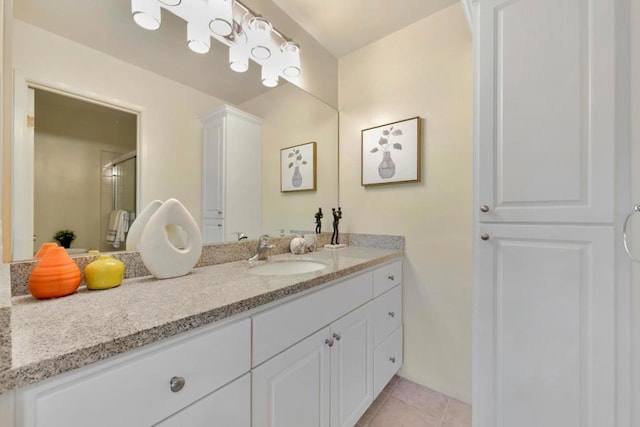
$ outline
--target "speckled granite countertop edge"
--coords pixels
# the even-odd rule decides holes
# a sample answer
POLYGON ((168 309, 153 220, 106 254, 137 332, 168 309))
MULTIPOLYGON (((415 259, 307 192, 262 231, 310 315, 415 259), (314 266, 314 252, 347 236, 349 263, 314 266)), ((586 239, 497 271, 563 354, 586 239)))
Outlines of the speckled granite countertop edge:
MULTIPOLYGON (((342 268, 342 267, 321 275, 298 281, 290 285, 247 297, 241 297, 233 302, 171 321, 166 323, 135 331, 124 336, 64 353, 16 366, 4 371, 0 372, 0 393, 12 389, 21 387, 109 358, 208 324, 241 314, 265 305, 326 284, 402 257, 403 250, 386 250, 384 254, 367 258, 345 257, 356 264, 342 268)), ((216 269, 222 266, 208 266, 201 269, 216 269)))

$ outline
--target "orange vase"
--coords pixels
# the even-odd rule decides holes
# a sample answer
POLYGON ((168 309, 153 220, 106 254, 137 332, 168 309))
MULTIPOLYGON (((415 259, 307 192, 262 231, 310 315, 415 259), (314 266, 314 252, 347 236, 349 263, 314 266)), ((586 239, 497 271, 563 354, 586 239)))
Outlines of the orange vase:
POLYGON ((42 245, 38 251, 34 256, 34 258, 39 259, 41 259, 48 250, 49 249, 53 247, 57 247, 59 245, 56 243, 52 242, 48 242, 43 244, 42 245))
POLYGON ((30 275, 28 282, 28 289, 33 296, 40 299, 52 298, 64 296, 74 293, 81 283, 81 271, 63 247, 52 247, 47 250, 30 275))

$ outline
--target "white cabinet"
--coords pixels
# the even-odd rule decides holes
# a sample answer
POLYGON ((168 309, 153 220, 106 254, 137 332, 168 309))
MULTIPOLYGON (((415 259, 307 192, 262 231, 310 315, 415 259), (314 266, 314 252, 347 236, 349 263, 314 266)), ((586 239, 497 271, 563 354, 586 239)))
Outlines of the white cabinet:
POLYGON ((600 223, 612 222, 614 209, 615 92, 614 0, 482 0, 477 2, 476 51, 477 118, 478 206, 486 205, 489 211, 480 213, 480 221, 600 223))
POLYGON ((252 391, 253 427, 281 427, 306 425, 340 427, 353 426, 366 410, 376 396, 402 366, 402 261, 396 261, 272 308, 253 316, 253 387, 252 391), (373 289, 386 292, 373 299, 373 289), (379 361, 375 361, 374 351, 380 354, 379 361))
POLYGON ((261 130, 262 120, 232 107, 225 105, 201 118, 203 129, 202 152, 202 223, 203 243, 213 243, 238 239, 236 232, 246 233, 250 238, 257 238, 261 232, 261 130))
POLYGON ((475 2, 476 124, 476 185, 474 199, 477 209, 475 226, 474 359, 474 427, 557 427, 616 426, 616 408, 624 414, 624 400, 617 401, 616 379, 627 377, 617 364, 616 295, 615 196, 624 193, 623 183, 616 184, 615 165, 621 150, 616 145, 616 37, 614 0, 483 0, 475 2))
POLYGON ((252 427, 299 427, 303 425, 322 427, 330 427, 330 392, 331 368, 330 349, 328 342, 330 335, 330 328, 326 327, 256 368, 252 372, 252 427))
MULTIPOLYGON (((19 406, 16 425, 22 427, 71 427, 131 425, 142 426, 156 423, 248 372, 250 368, 250 344, 251 324, 248 318, 226 326, 204 328, 184 338, 173 339, 137 354, 122 356, 88 368, 26 387, 18 393, 19 406)), ((248 394, 245 403, 237 403, 249 405, 248 394)))
POLYGON ((611 227, 579 226, 482 225, 479 232, 489 234, 490 239, 480 244, 476 309, 482 313, 476 335, 477 385, 480 391, 476 396, 478 426, 560 427, 611 426, 614 418, 615 370, 615 280, 613 256, 613 235, 611 227))
POLYGON ((331 426, 352 427, 364 413, 373 400, 373 333, 372 303, 369 303, 331 324, 331 338, 333 342, 331 349, 331 426))
POLYGON ((214 420, 216 425, 227 427, 251 427, 251 408, 250 401, 251 385, 250 374, 248 373, 221 389, 210 394, 156 425, 156 427, 210 427, 214 420))
POLYGON ((253 370, 253 427, 298 427, 302 425, 352 427, 372 402, 373 359, 371 303, 368 303, 259 366, 253 370))

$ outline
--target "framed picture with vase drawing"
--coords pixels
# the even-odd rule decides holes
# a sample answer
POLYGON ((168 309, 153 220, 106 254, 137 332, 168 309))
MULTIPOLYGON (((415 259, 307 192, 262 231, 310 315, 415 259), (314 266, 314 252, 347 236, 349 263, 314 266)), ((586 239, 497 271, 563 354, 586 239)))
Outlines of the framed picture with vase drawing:
POLYGON ((361 157, 361 186, 368 186, 417 182, 421 182, 421 117, 415 117, 362 130, 361 139, 362 146, 361 157))
POLYGON ((310 191, 316 191, 316 142, 310 142, 308 143, 280 149, 281 192, 310 191))

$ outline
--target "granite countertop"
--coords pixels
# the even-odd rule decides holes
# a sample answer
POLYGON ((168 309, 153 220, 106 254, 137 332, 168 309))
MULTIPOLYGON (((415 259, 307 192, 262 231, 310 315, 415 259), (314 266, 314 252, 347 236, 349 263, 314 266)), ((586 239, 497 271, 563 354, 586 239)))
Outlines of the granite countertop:
POLYGON ((75 295, 51 300, 37 300, 30 296, 13 297, 11 309, 11 329, 12 367, 0 373, 0 392, 30 384, 150 343, 232 316, 400 257, 402 250, 365 247, 347 247, 339 250, 323 250, 303 255, 284 254, 271 256, 267 263, 290 259, 315 261, 328 265, 324 269, 310 273, 276 276, 257 276, 247 272, 251 265, 248 261, 239 261, 194 269, 190 275, 172 279, 156 280, 150 276, 125 280, 120 287, 103 291, 88 291, 82 287, 75 295))

